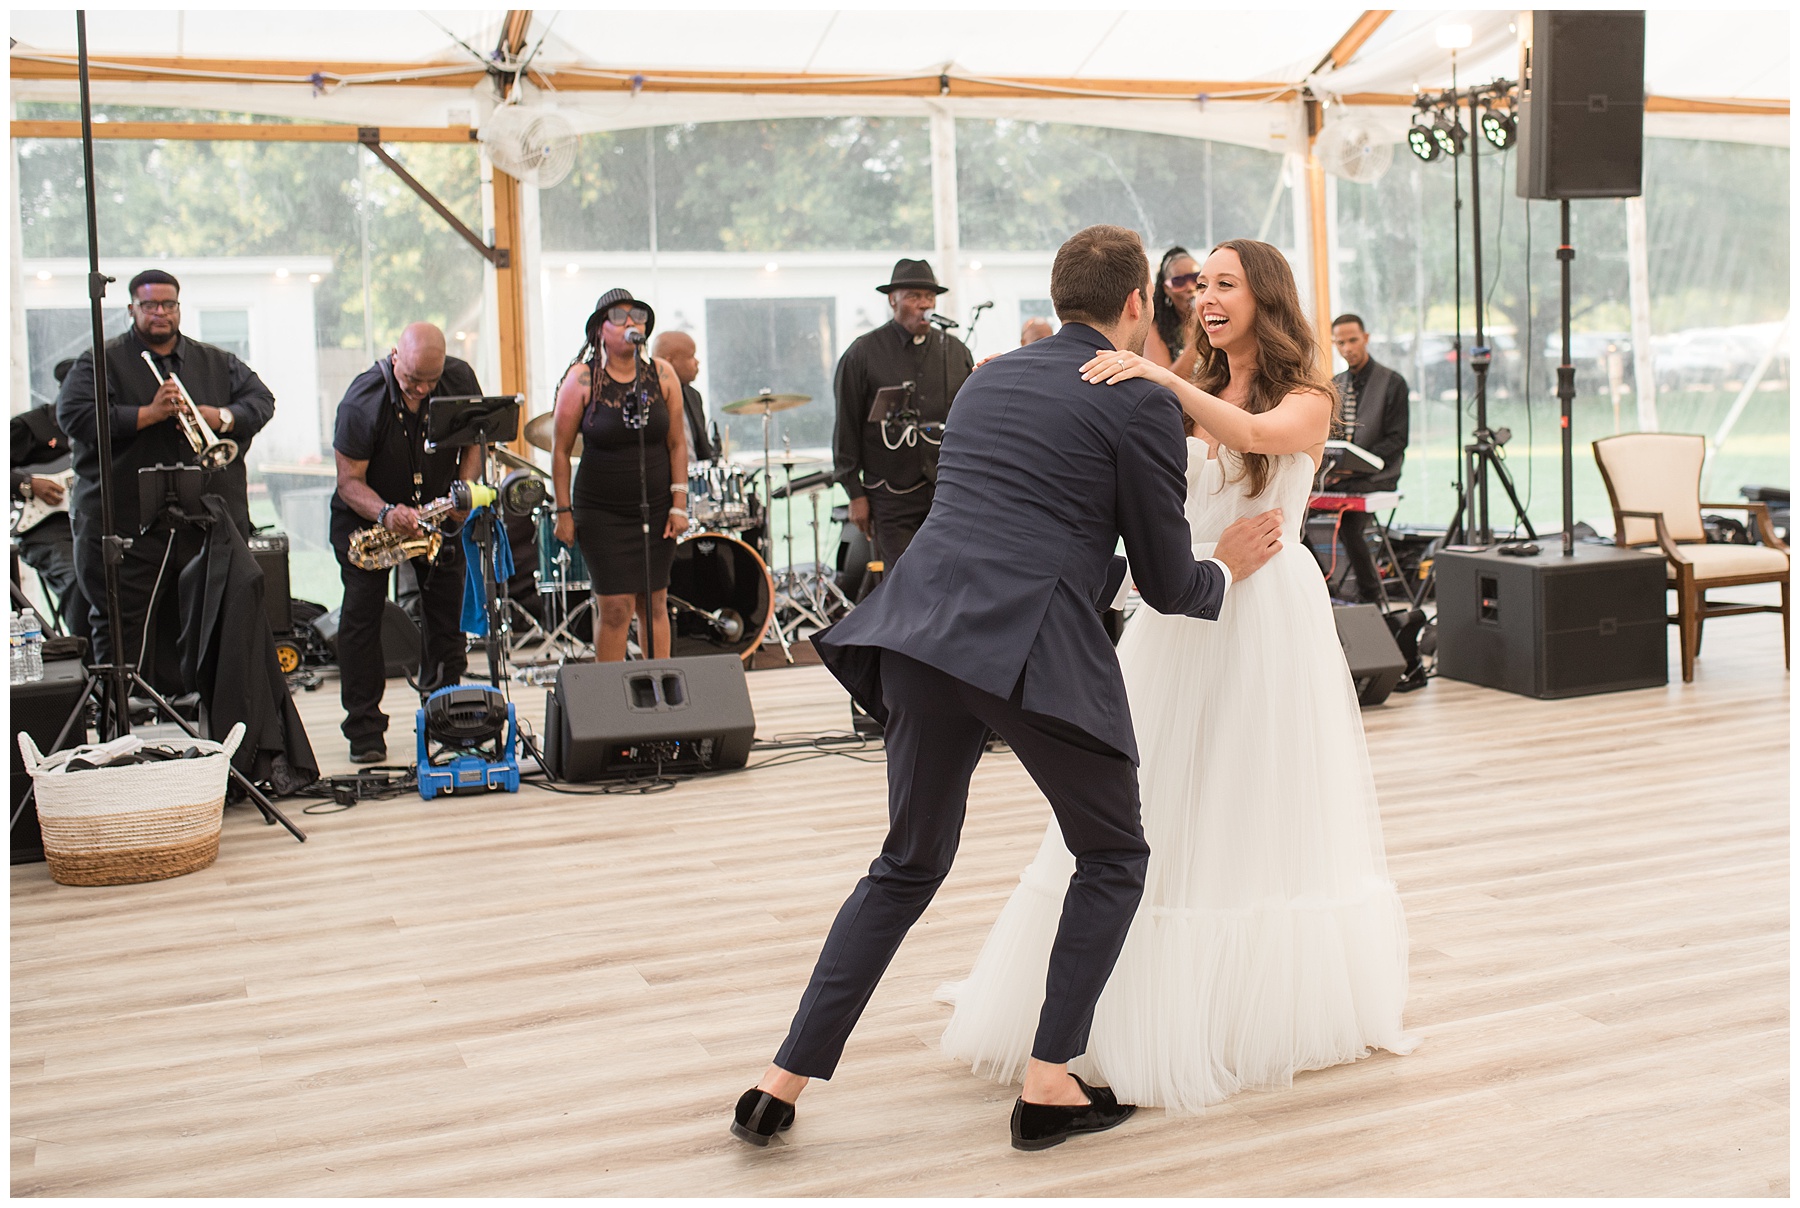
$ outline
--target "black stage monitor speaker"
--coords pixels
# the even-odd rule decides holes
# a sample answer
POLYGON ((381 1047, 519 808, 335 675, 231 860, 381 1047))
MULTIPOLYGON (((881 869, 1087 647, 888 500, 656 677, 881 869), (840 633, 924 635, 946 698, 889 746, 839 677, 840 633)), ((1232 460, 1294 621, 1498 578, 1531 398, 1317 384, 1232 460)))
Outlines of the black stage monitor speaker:
MULTIPOLYGON (((49 754, 60 729, 80 699, 86 684, 86 671, 80 659, 46 661, 43 680, 11 684, 10 703, 13 734, 11 744, 11 774, 12 807, 15 811, 31 784, 16 737, 20 730, 31 735, 41 754, 49 754)), ((11 863, 42 862, 44 856, 34 797, 32 802, 11 827, 11 863)), ((64 743, 64 748, 78 746, 88 741, 86 724, 79 721, 64 743)))
POLYGON ((1539 698, 1558 698, 1665 685, 1668 678, 1665 562, 1661 555, 1579 543, 1569 558, 1556 549, 1520 558, 1490 551, 1441 551, 1435 563, 1438 609, 1438 669, 1441 676, 1539 698))
MULTIPOLYGON (((385 678, 396 678, 418 673, 420 656, 420 630, 402 606, 389 599, 383 606, 381 637, 385 678)), ((313 627, 330 648, 333 659, 337 658, 337 638, 341 615, 341 604, 313 621, 313 627)))
POLYGON ((248 545, 258 566, 264 574, 264 596, 271 632, 278 635, 288 633, 294 628, 291 610, 291 594, 289 564, 289 539, 286 533, 253 534, 248 540, 248 545))
POLYGON ((1380 704, 1388 697, 1405 672, 1406 662, 1379 607, 1368 604, 1333 608, 1333 615, 1360 704, 1365 706, 1380 704))
POLYGON ((561 779, 580 782, 669 771, 741 769, 747 761, 755 733, 755 721, 741 657, 728 653, 671 659, 563 665, 546 703, 545 759, 551 771, 561 779))
POLYGON ((1640 196, 1643 150, 1645 19, 1644 11, 1539 10, 1521 14, 1519 129, 1517 192, 1521 197, 1553 200, 1640 196))

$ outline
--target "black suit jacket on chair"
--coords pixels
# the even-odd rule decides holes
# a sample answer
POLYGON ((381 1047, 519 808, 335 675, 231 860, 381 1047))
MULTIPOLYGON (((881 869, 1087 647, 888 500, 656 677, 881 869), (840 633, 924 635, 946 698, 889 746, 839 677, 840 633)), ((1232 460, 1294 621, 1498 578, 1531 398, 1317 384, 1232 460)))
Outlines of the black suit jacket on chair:
POLYGON ((1054 336, 1009 353, 980 369, 961 387, 940 452, 936 496, 930 513, 904 558, 860 607, 814 639, 823 660, 869 713, 884 722, 878 651, 896 650, 991 694, 1017 700, 1023 709, 1065 720, 1137 762, 1137 749, 1120 668, 1099 615, 1123 577, 1113 555, 1122 535, 1138 592, 1156 610, 1216 620, 1226 584, 1217 565, 1195 562, 1184 512, 1186 448, 1178 404, 1169 390, 1139 379, 1111 387, 1082 381, 1078 367, 1110 343, 1091 327, 1069 322, 1054 336))

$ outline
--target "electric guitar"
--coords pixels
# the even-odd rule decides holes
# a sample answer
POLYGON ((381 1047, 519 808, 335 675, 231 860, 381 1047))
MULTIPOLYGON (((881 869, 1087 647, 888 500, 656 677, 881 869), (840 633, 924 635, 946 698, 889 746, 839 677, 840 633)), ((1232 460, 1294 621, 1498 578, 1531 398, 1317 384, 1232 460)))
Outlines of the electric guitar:
POLYGON ((42 474, 33 476, 48 478, 60 484, 63 490, 61 501, 54 505, 43 502, 34 495, 23 503, 13 515, 10 528, 11 535, 19 536, 33 529, 55 514, 69 512, 72 487, 75 472, 72 467, 59 472, 42 474))

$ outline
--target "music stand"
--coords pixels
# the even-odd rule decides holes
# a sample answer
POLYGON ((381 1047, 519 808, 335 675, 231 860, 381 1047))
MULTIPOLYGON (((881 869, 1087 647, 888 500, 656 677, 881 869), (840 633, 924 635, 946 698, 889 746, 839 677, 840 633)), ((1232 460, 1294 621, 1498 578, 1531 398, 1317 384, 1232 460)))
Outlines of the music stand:
MULTIPOLYGON (((492 396, 434 396, 427 400, 425 451, 480 445, 480 473, 486 479, 490 442, 517 439, 523 394, 492 396)), ((506 645, 502 632, 504 613, 499 607, 494 548, 495 539, 506 539, 499 523, 499 500, 487 506, 476 524, 474 535, 480 554, 480 567, 485 593, 487 624, 486 645, 491 683, 498 689, 505 677, 506 645)))

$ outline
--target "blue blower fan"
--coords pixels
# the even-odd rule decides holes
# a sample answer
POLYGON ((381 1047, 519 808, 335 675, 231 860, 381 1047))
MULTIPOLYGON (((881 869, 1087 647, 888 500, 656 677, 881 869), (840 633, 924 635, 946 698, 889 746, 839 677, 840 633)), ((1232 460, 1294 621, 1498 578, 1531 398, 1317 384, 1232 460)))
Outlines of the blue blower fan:
POLYGON ((418 753, 418 789, 422 798, 429 800, 438 794, 469 790, 518 792, 521 774, 517 758, 518 733, 515 710, 498 689, 484 685, 455 685, 433 692, 416 714, 418 753))

